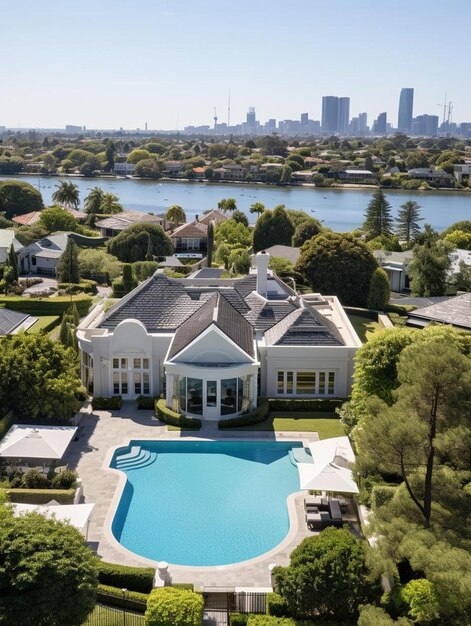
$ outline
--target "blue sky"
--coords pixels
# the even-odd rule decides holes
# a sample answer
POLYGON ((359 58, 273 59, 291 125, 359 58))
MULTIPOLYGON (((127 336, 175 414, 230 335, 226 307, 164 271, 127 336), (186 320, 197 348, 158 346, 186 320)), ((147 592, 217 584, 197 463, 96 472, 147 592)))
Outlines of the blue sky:
POLYGON ((453 120, 471 122, 471 83, 468 76, 469 0, 393 0, 239 0, 235 2, 215 0, 30 0, 0 1, 0 125, 28 127, 62 127, 67 123, 103 128, 126 127, 173 128, 193 124, 211 124, 215 105, 220 121, 227 121, 227 92, 231 88, 231 123, 242 121, 249 106, 256 106, 257 118, 297 119, 302 111, 309 112, 311 119, 320 119, 321 95, 345 95, 351 97, 351 116, 367 110, 369 123, 382 111, 388 112, 388 118, 395 126, 400 87, 415 87, 414 115, 426 112, 442 115, 438 103, 443 101, 445 89, 454 104, 453 120))

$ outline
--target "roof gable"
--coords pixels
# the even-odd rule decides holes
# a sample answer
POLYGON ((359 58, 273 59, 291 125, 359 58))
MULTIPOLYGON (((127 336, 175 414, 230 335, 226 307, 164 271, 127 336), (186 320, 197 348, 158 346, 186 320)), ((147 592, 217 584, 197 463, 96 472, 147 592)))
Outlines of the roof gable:
POLYGON ((342 346, 344 343, 334 324, 324 316, 314 309, 305 307, 295 310, 266 332, 265 339, 267 345, 288 346, 298 345, 299 346, 342 346))

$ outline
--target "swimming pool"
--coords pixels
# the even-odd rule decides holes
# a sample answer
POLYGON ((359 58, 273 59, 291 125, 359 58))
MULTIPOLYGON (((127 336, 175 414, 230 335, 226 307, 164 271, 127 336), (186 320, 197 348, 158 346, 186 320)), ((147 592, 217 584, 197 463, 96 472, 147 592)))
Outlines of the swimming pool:
POLYGON ((141 556, 154 560, 163 560, 176 565, 201 566, 227 565, 256 557, 276 547, 289 532, 287 497, 300 489, 298 471, 288 455, 292 447, 300 447, 302 443, 255 442, 131 441, 128 446, 115 451, 110 467, 123 471, 128 477, 112 523, 112 534, 125 548, 141 556))

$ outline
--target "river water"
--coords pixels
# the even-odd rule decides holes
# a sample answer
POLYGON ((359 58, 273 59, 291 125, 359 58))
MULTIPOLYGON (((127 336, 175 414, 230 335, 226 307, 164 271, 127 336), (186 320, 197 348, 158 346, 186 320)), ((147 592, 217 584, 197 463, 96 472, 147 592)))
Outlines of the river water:
MULTIPOLYGON (((94 179, 75 177, 71 179, 79 188, 81 204, 92 186, 100 186, 106 192, 112 192, 116 194, 124 208, 145 212, 161 213, 174 203, 183 207, 189 220, 209 209, 217 207, 218 201, 226 197, 236 198, 238 208, 247 213, 251 222, 255 222, 255 215, 250 215, 248 208, 255 202, 262 202, 268 209, 283 203, 287 208, 302 210, 322 221, 327 226, 337 231, 349 231, 362 225, 364 213, 373 192, 369 189, 342 189, 299 187, 285 187, 245 184, 188 182, 176 181, 167 182, 127 179, 94 179)), ((415 200, 421 205, 424 221, 440 231, 458 220, 471 219, 471 194, 449 191, 424 191, 384 190, 395 214, 400 205, 409 200, 415 200)), ((55 186, 59 183, 60 177, 21 176, 16 179, 27 181, 41 190, 45 204, 51 204, 55 186)), ((14 177, 0 176, 0 180, 14 177)))

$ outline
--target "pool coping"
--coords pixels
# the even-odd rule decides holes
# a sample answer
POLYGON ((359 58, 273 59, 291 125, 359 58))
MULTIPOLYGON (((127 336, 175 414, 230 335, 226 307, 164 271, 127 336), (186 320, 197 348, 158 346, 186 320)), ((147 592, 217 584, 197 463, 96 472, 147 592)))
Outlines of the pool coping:
MULTIPOLYGON (((114 536, 112 530, 112 524, 127 481, 127 475, 121 470, 109 466, 117 449, 128 446, 132 440, 141 441, 172 441, 183 442, 178 433, 167 432, 167 437, 156 440, 155 437, 138 437, 128 439, 122 443, 108 449, 101 468, 118 476, 118 482, 107 512, 103 528, 103 535, 107 542, 124 557, 137 559, 150 566, 156 568, 161 561, 142 556, 124 547, 114 536)), ((196 572, 223 572, 258 564, 263 562, 271 557, 275 560, 276 555, 287 547, 295 538, 300 528, 299 520, 296 509, 296 503, 298 499, 306 494, 304 489, 290 494, 287 499, 289 526, 288 532, 281 542, 268 551, 250 559, 229 564, 208 566, 200 565, 181 565, 168 562, 169 570, 189 574, 196 572)), ((248 439, 237 437, 226 437, 222 439, 207 437, 186 437, 184 441, 211 442, 231 441, 236 442, 267 442, 266 438, 255 437, 248 439)), ((300 442, 306 447, 312 437, 287 437, 285 431, 280 441, 276 431, 274 442, 300 442)))

